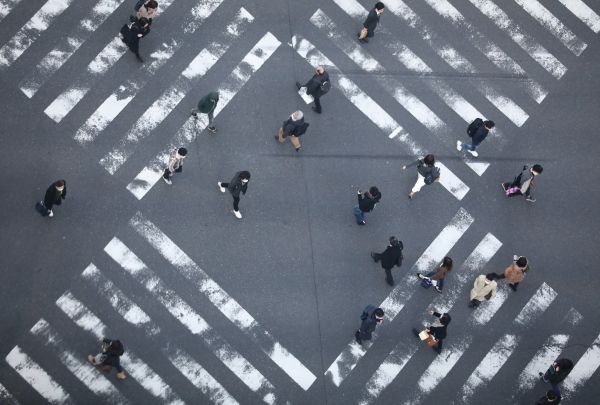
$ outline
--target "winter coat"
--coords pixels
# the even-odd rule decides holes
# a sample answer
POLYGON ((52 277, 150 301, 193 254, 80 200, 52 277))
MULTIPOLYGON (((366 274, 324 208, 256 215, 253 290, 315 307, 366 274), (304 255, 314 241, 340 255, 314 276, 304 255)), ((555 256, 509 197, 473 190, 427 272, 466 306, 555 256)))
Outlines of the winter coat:
POLYGON ((65 181, 65 185, 62 191, 57 189, 54 184, 50 185, 45 194, 44 200, 44 204, 47 209, 51 209, 53 205, 60 205, 62 201, 66 198, 67 190, 66 183, 65 181))
POLYGON ((303 134, 297 134, 299 128, 300 129, 304 124, 304 118, 294 121, 291 117, 287 119, 289 120, 284 121, 282 125, 282 126, 284 133, 284 137, 291 136, 300 136, 303 134))
POLYGON ((219 96, 217 92, 211 92, 205 96, 199 101, 198 106, 198 110, 202 113, 207 114, 214 111, 216 107, 219 100, 219 96))
POLYGON ((396 265, 400 267, 402 264, 403 257, 402 252, 402 246, 388 246, 385 251, 381 253, 379 260, 381 260, 381 267, 385 269, 391 269, 396 265))
POLYGON ((103 343, 108 347, 103 353, 105 356, 102 365, 108 365, 116 368, 118 372, 122 371, 120 364, 120 358, 124 353, 124 347, 118 350, 111 347, 112 341, 108 339, 103 339, 103 343))
POLYGON ((436 272, 431 276, 430 277, 431 280, 441 280, 445 278, 445 277, 449 272, 448 268, 443 266, 440 266, 436 272))
POLYGON ((435 165, 431 166, 425 164, 423 159, 417 159, 417 160, 405 166, 408 168, 416 165, 417 167, 417 172, 422 176, 426 178, 428 174, 433 173, 435 179, 439 178, 440 175, 439 170, 435 165))
POLYGON ((124 42, 133 53, 139 56, 139 43, 140 37, 138 37, 138 34, 142 34, 142 37, 146 36, 150 31, 150 26, 144 27, 140 23, 136 21, 130 25, 126 24, 121 28, 120 33, 122 34, 124 42))
POLYGON ((525 276, 524 271, 527 267, 523 268, 520 267, 514 262, 504 270, 504 275, 507 281, 512 284, 516 284, 522 282, 525 276))
POLYGON ((566 378, 573 368, 574 366, 572 361, 568 359, 563 358, 555 361, 545 374, 544 376, 550 384, 558 384, 562 382, 566 378), (558 371, 556 371, 556 367, 558 367, 558 371))
POLYGON ((534 187, 535 185, 535 177, 532 173, 531 169, 529 169, 522 172, 519 185, 520 189, 520 191, 523 195, 529 188, 530 187, 534 187))
POLYGON ((228 184, 228 189, 234 198, 239 198, 240 194, 240 192, 244 194, 244 196, 247 190, 248 183, 244 184, 242 182, 240 178, 240 176, 242 172, 237 172, 232 179, 228 184))
POLYGON ((381 192, 376 195, 372 196, 372 198, 369 198, 366 192, 362 194, 358 194, 358 203, 359 209, 363 212, 371 212, 379 201, 381 197, 381 192))
POLYGON ((315 98, 320 98, 324 94, 321 90, 321 85, 325 82, 329 80, 329 75, 327 71, 323 71, 325 72, 321 75, 317 73, 307 82, 306 87, 306 93, 313 96, 315 98))
POLYGON ((170 159, 168 163, 168 170, 172 173, 181 168, 182 169, 184 157, 180 156, 178 156, 177 151, 178 150, 175 150, 170 157, 170 159))
POLYGON ((141 6, 136 15, 138 19, 143 17, 149 19, 149 20, 153 19, 156 14, 158 10, 158 7, 154 9, 150 8, 146 8, 146 6, 147 0, 144 5, 141 6))
POLYGON ((363 28, 367 28, 368 32, 368 36, 373 36, 373 34, 378 24, 380 18, 380 14, 377 13, 375 8, 374 8, 372 9, 371 9, 366 19, 363 24, 363 28))
POLYGON ((359 335, 360 339, 365 340, 369 340, 372 336, 372 332, 374 332, 376 328, 377 324, 377 320, 375 314, 375 310, 378 308, 369 304, 362 313, 361 318, 362 322, 359 331, 359 335))
POLYGON ((474 133, 471 139, 471 143, 476 146, 480 144, 487 136, 489 134, 489 130, 482 123, 482 125, 478 127, 476 131, 474 133))
POLYGON ((479 301, 484 301, 487 294, 491 293, 491 299, 495 298, 497 288, 497 284, 495 280, 492 281, 487 284, 484 282, 487 280, 485 275, 479 275, 475 280, 473 288, 470 293, 470 298, 471 300, 475 299, 479 301))
POLYGON ((439 318, 441 318, 443 314, 437 313, 439 312, 434 312, 433 315, 438 318, 432 325, 427 328, 430 334, 437 340, 441 340, 445 338, 447 333, 446 329, 452 318, 448 315, 442 322, 439 318))

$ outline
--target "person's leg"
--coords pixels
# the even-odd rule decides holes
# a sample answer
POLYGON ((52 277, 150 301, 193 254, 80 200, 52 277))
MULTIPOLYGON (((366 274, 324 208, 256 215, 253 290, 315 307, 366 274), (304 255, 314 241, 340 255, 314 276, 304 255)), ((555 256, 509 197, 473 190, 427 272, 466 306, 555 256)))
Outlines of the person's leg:
POLYGON ((278 136, 276 137, 280 144, 285 142, 284 132, 283 128, 280 128, 278 132, 278 136))
POLYGON ((479 306, 480 302, 480 301, 476 299, 472 299, 469 304, 470 309, 471 308, 475 308, 479 306))
POLYGON ((466 150, 464 149, 474 151, 476 148, 476 146, 472 144, 462 143, 461 144, 461 149, 466 150))
POLYGON ((379 253, 371 252, 371 256, 376 264, 381 258, 381 254, 379 253))
POLYGON ((423 176, 421 174, 417 173, 417 179, 409 195, 411 197, 416 193, 420 191, 423 186, 425 186, 425 180, 423 176))
POLYGON ((386 282, 391 286, 395 285, 394 284, 394 281, 391 273, 391 269, 384 269, 386 274, 386 282))
POLYGON ((509 283, 509 287, 514 291, 517 291, 517 287, 519 283, 509 283))
POLYGON ((239 211, 239 204, 240 198, 238 197, 233 197, 233 207, 234 211, 239 211))
POLYGON ((530 187, 528 187, 524 195, 527 201, 531 202, 535 202, 536 201, 532 194, 532 188, 530 187))
POLYGON ((322 111, 320 100, 320 97, 313 97, 314 99, 314 111, 318 113, 321 113, 322 111))
POLYGON ((214 111, 210 111, 207 115, 208 115, 208 121, 209 119, 208 126, 210 127, 214 127, 214 111))
POLYGON ((299 151, 301 148, 299 137, 295 136, 289 136, 290 141, 293 145, 296 151, 299 151))
POLYGON ((439 339, 437 345, 433 346, 433 349, 439 354, 441 352, 443 343, 443 339, 439 339))
POLYGON ((365 221, 364 217, 364 213, 360 210, 359 206, 355 206, 354 209, 354 213, 356 220, 359 225, 364 225, 365 221))

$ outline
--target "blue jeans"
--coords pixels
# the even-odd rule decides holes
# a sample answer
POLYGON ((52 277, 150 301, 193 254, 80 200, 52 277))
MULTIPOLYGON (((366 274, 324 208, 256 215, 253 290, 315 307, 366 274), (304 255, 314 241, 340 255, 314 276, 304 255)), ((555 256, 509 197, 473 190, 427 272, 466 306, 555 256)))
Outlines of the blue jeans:
POLYGON ((478 145, 473 144, 461 143, 461 149, 466 149, 471 151, 475 151, 478 145))
MULTIPOLYGON (((441 291, 443 288, 444 280, 443 278, 439 280, 437 280, 437 285, 441 291)), ((430 277, 434 275, 436 272, 437 271, 432 271, 428 273, 427 272, 426 277, 430 277)))
POLYGON ((355 206, 354 209, 354 213, 357 223, 360 224, 365 221, 365 213, 358 207, 360 206, 355 206))

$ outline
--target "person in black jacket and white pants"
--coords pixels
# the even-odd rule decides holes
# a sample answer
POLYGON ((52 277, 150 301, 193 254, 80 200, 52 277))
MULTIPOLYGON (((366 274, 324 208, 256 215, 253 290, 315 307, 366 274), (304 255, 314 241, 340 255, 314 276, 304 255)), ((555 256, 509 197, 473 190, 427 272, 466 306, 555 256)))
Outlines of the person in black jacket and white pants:
POLYGON ((391 273, 391 269, 395 266, 401 267, 403 258, 402 251, 403 247, 403 243, 393 236, 389 238, 389 244, 383 253, 379 253, 371 252, 371 256, 376 263, 381 261, 381 267, 385 270, 386 276, 386 281, 390 286, 394 286, 394 281, 391 273))
POLYGON ((238 219, 242 219, 242 215, 239 210, 240 192, 245 195, 248 185, 250 178, 250 172, 246 171, 237 172, 229 183, 219 182, 217 183, 220 191, 224 193, 228 190, 232 194, 233 198, 233 213, 238 219))
POLYGON ((439 182, 440 176, 440 169, 435 166, 435 158, 433 154, 428 154, 423 159, 419 159, 408 165, 403 166, 402 170, 417 165, 417 179, 411 191, 408 195, 410 200, 416 193, 420 191, 423 186, 433 184, 433 182, 439 182))

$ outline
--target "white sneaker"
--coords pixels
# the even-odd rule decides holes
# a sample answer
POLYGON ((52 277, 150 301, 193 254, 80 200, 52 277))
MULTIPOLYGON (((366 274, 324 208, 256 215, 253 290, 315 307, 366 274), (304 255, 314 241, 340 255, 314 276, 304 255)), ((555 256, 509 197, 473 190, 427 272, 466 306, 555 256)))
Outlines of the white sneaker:
POLYGON ((461 151, 462 147, 462 143, 461 141, 457 141, 456 146, 458 151, 461 151))
POLYGON ((219 190, 223 193, 227 192, 226 191, 226 189, 225 188, 221 186, 221 182, 218 182, 217 184, 219 188, 219 190))
POLYGON ((468 151, 472 156, 477 157, 478 157, 478 152, 469 150, 468 151))
POLYGON ((172 181, 171 180, 166 178, 164 176, 162 177, 165 182, 166 183, 170 185, 172 184, 172 181))
POLYGON ((54 215, 54 214, 52 210, 50 210, 48 215, 49 217, 53 217, 54 215))
POLYGON ((242 219, 242 213, 241 215, 240 211, 236 211, 234 210, 232 211, 235 216, 239 219, 242 219))

